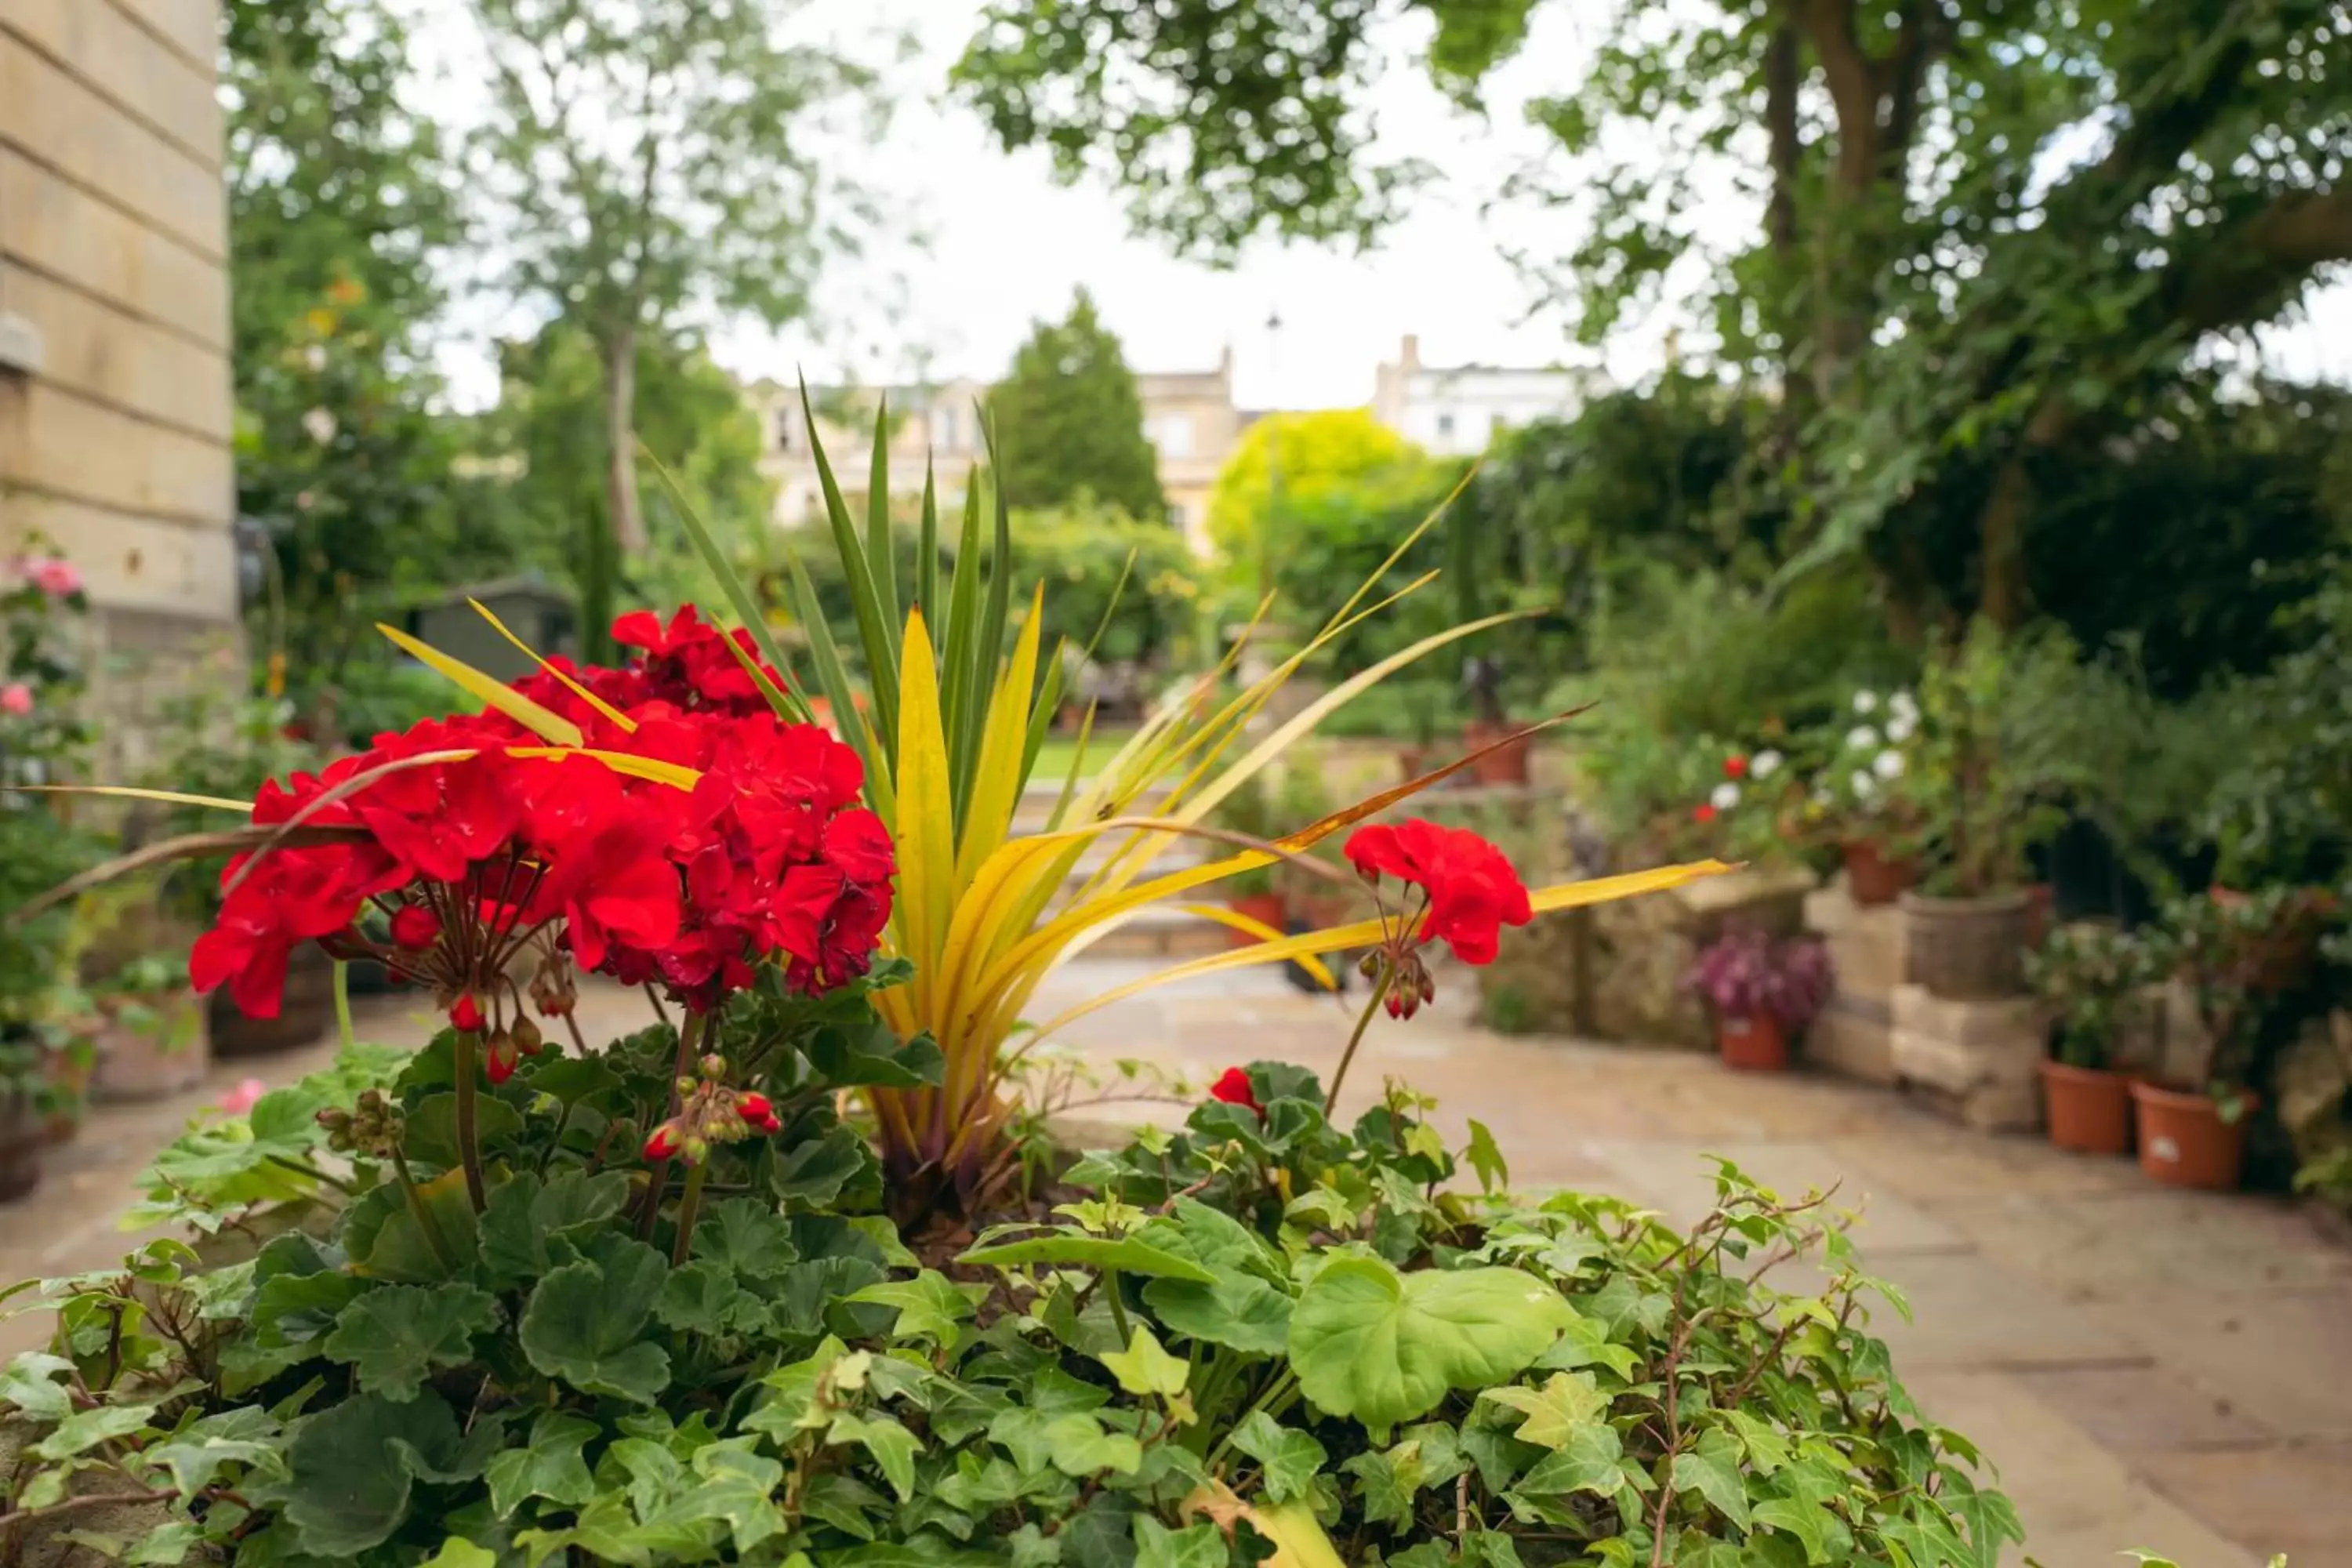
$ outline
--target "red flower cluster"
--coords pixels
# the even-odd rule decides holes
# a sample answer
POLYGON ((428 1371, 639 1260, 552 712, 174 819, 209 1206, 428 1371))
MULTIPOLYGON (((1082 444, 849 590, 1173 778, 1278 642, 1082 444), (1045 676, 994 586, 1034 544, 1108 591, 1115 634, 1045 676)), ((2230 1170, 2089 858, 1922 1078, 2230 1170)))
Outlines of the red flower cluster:
POLYGON ((1460 960, 1477 966, 1490 963, 1496 957, 1501 925, 1524 926, 1533 918, 1528 891, 1507 858, 1491 843, 1469 830, 1447 827, 1420 818, 1391 826, 1377 824, 1358 829, 1346 842, 1344 854, 1374 884, 1385 873, 1423 889, 1427 911, 1413 940, 1421 943, 1442 939, 1460 960))
POLYGON ((590 747, 679 763, 702 774, 691 792, 622 774, 593 757, 515 757, 510 750, 541 743, 499 713, 424 722, 312 775, 263 786, 253 821, 280 824, 302 810, 305 825, 345 831, 336 841, 275 847, 248 870, 233 862, 223 914, 192 955, 191 976, 204 991, 227 983, 238 1005, 256 1016, 275 1015, 292 949, 316 939, 341 956, 368 956, 440 990, 458 1027, 489 1031, 492 1072, 536 1047, 537 1032, 501 1026, 524 1012, 509 968, 531 949, 542 956, 530 993, 543 1013, 565 1011, 570 994, 557 953, 631 984, 659 983, 690 1008, 703 1011, 750 982, 757 961, 781 956, 793 984, 814 991, 864 973, 888 916, 896 857, 881 821, 856 804, 865 781, 856 753, 818 726, 785 724, 773 715, 741 666, 688 605, 664 628, 649 616, 623 616, 615 638, 643 650, 622 668, 563 671, 628 721, 625 725, 548 673, 516 683, 529 697, 578 722, 590 747), (369 904, 389 914, 392 942, 373 943, 353 923, 369 904))

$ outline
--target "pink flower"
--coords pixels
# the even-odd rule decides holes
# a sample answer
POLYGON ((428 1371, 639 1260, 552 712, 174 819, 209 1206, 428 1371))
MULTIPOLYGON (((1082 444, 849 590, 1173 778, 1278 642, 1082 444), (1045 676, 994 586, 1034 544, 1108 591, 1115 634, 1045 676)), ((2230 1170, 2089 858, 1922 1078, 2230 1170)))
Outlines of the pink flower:
POLYGON ((64 560, 41 558, 26 562, 26 574, 50 597, 63 597, 79 591, 84 584, 78 568, 64 560))
POLYGON ((30 714, 36 705, 30 687, 23 682, 11 682, 0 688, 0 710, 11 715, 20 717, 30 714))
POLYGON ((225 1094, 219 1103, 220 1109, 228 1115, 243 1115, 248 1112, 267 1090, 267 1084, 258 1078, 247 1078, 225 1094))

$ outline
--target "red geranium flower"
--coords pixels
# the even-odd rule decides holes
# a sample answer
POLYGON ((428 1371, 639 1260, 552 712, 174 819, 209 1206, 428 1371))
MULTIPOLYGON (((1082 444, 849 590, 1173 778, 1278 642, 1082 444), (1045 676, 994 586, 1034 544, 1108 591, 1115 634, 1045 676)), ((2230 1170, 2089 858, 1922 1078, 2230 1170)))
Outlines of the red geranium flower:
POLYGON ((1701 824, 1712 823, 1717 816, 1717 808, 1710 803, 1702 803, 1693 808, 1692 816, 1694 820, 1701 824))
POLYGON ((1743 779, 1749 772, 1749 762, 1746 756, 1737 754, 1727 757, 1723 763, 1723 772, 1727 780, 1738 781, 1743 779))
POLYGON ((1255 1100, 1253 1085, 1245 1069, 1235 1066, 1225 1070, 1211 1088, 1210 1096, 1215 1100, 1244 1107, 1262 1116, 1265 1109, 1255 1100))
POLYGON ((390 933, 394 943, 403 949, 419 951, 431 948, 440 936, 443 927, 439 917, 429 908, 422 904, 404 904, 395 910, 390 920, 390 933))
POLYGON ((1413 938, 1419 943, 1442 939, 1463 962, 1483 966, 1496 957, 1500 926, 1525 926, 1533 917, 1527 889, 1507 857, 1491 843, 1469 830, 1447 827, 1420 818, 1394 826, 1374 825, 1358 829, 1344 846, 1347 858, 1371 881, 1387 873, 1424 890, 1427 912, 1413 938))

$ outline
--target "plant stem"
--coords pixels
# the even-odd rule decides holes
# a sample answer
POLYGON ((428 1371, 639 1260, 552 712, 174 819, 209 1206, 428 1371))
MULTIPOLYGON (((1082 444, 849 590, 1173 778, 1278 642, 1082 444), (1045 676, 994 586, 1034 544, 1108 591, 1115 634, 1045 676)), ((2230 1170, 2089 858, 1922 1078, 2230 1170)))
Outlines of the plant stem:
POLYGON ((1133 1343, 1133 1336, 1121 1298, 1119 1271, 1116 1269, 1105 1269, 1103 1277, 1103 1286, 1123 1351, 1133 1343))
POLYGON ((677 1227, 672 1250, 672 1267, 683 1267, 688 1261, 691 1237, 708 1169, 707 1163, 691 1165, 688 1169, 677 1215, 677 1227))
POLYGON ((350 1001, 348 963, 338 959, 334 963, 332 989, 341 1049, 349 1052, 354 1044, 354 1030, 350 1001))
POLYGON ((456 1032, 453 1055, 456 1102, 456 1131, 470 1203, 478 1214, 486 1207, 486 1188, 478 1139, 476 1098, 478 1090, 479 1037, 474 1032, 462 1030, 456 1032))
POLYGON ((331 1187, 348 1195, 354 1194, 354 1189, 350 1184, 331 1175, 307 1162, 274 1153, 268 1157, 271 1163, 331 1187))
POLYGON ((1366 1007, 1359 1017, 1331 1080, 1324 1109, 1327 1119, 1331 1115, 1352 1061, 1373 1016, 1381 1005, 1396 977, 1396 964, 1384 957, 1366 1007))
POLYGON ((396 1147, 391 1152, 396 1176, 431 1249, 443 1267, 454 1273, 457 1268, 457 1261, 438 1225, 437 1219, 423 1198, 413 1178, 402 1152, 396 1147))
MULTIPOLYGON (((707 1016, 689 1011, 679 1032, 677 1055, 675 1062, 665 1120, 677 1117, 683 1101, 677 1081, 688 1077, 693 1065, 707 1022, 707 1016)), ((656 1162, 651 1172, 643 1208, 638 1217, 639 1239, 651 1240, 655 1227, 670 1162, 665 1157, 656 1162)), ((646 988, 649 998, 655 997, 650 984, 646 988)))

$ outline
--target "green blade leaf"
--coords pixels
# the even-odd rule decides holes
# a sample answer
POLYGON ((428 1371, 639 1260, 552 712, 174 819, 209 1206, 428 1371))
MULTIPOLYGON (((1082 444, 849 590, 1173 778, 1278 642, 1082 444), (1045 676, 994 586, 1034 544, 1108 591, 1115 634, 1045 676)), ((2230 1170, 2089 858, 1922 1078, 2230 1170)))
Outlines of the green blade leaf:
POLYGON ((916 602, 926 617, 944 627, 945 606, 940 604, 938 560, 939 549, 937 500, 934 472, 930 461, 927 458, 919 531, 916 585, 916 602))
POLYGON ((898 648, 895 626, 883 620, 881 605, 862 548, 822 444, 803 379, 801 387, 804 421, 830 525, 848 584, 856 619, 866 657, 877 722, 886 733, 896 731, 898 700, 898 648))
MULTIPOLYGON (((1010 610, 1013 572, 1010 544, 1009 506, 1000 481, 1002 468, 993 417, 983 407, 981 418, 992 501, 994 546, 982 620, 970 674, 975 715, 969 754, 958 757, 956 799, 967 798, 978 764, 987 709, 1003 651, 1010 610)), ((1028 693, 1013 693, 1016 700, 1026 700, 1028 693)))
POLYGON ((901 625, 895 578, 889 487, 887 395, 877 399, 876 425, 870 465, 866 554, 884 626, 894 629, 901 625))
POLYGON ((1058 641, 1044 672, 1032 709, 1021 765, 1021 784, 1025 787, 1034 772, 1036 758, 1059 707, 1068 649, 1066 637, 1058 641))
POLYGON ((971 700, 967 671, 976 657, 975 647, 981 612, 980 472, 976 468, 968 475, 961 537, 950 586, 950 616, 943 636, 935 639, 942 650, 940 678, 942 698, 942 720, 950 755, 950 802, 960 822, 965 796, 955 784, 963 774, 959 762, 968 748, 976 756, 982 720, 971 700))
POLYGON ((895 831, 895 811, 886 808, 885 801, 895 757, 895 727, 881 731, 878 752, 875 739, 858 721, 854 689, 825 621, 816 592, 796 553, 786 554, 799 613, 809 635, 811 661, 819 689, 831 706, 844 738, 858 752, 866 775, 868 803, 895 831))

